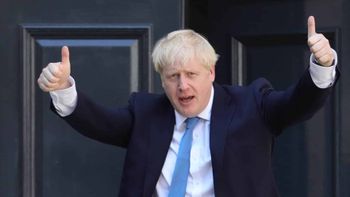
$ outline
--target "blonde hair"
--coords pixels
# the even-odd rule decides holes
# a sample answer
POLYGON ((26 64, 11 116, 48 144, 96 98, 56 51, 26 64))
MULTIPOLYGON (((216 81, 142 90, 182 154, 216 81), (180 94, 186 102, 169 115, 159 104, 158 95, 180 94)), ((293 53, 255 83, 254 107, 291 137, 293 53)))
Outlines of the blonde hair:
POLYGON ((210 70, 210 67, 215 65, 218 58, 218 56, 213 48, 210 44, 204 37, 192 30, 177 30, 179 31, 174 31, 168 34, 157 42, 153 50, 152 55, 153 62, 155 69, 160 74, 165 66, 177 64, 182 65, 186 64, 190 59, 196 57, 199 62, 204 66, 210 70))

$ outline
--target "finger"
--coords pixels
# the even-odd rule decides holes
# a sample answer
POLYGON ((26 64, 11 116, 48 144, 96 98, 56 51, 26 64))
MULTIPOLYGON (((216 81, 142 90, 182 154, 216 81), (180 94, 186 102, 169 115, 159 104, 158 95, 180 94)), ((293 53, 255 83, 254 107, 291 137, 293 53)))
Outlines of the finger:
POLYGON ((322 35, 324 34, 314 34, 314 35, 308 38, 308 45, 311 47, 322 40, 322 39, 326 38, 322 35))
POLYGON ((315 34, 316 34, 316 30, 315 19, 313 16, 309 16, 308 21, 308 38, 309 38, 315 34))
POLYGON ((316 53, 321 50, 325 49, 330 50, 330 48, 328 40, 324 40, 317 42, 313 45, 310 47, 310 51, 313 53, 316 53))
POLYGON ((323 56, 319 59, 319 61, 320 63, 325 66, 331 66, 333 62, 334 59, 332 55, 328 54, 323 56))
POLYGON ((56 83, 51 83, 43 74, 43 72, 40 76, 41 82, 43 84, 47 87, 50 88, 54 88, 56 85, 56 83))
POLYGON ((318 51, 315 53, 314 54, 315 58, 318 59, 319 59, 324 56, 330 54, 330 49, 328 48, 322 48, 322 49, 318 51))
POLYGON ((329 61, 333 60, 331 55, 328 53, 327 53, 323 55, 319 58, 318 62, 319 61, 321 63, 331 62, 329 61))
POLYGON ((54 76, 58 78, 60 78, 61 74, 62 74, 59 68, 60 64, 60 62, 55 62, 57 63, 49 63, 47 67, 50 73, 54 76))
POLYGON ((44 81, 42 75, 38 78, 37 82, 40 88, 41 89, 45 92, 47 92, 51 90, 51 89, 44 84, 44 81))
POLYGON ((328 57, 330 57, 332 60, 334 56, 332 50, 330 48, 326 48, 324 49, 323 49, 314 54, 315 58, 320 60, 321 59, 325 56, 328 57))
POLYGON ((323 50, 321 51, 316 54, 315 53, 315 58, 319 64, 325 66, 329 66, 333 63, 334 57, 334 56, 333 52, 327 51, 323 51, 323 50))
POLYGON ((54 83, 58 82, 59 80, 60 79, 56 77, 52 75, 52 74, 48 68, 46 68, 48 67, 44 68, 42 72, 46 79, 48 79, 49 82, 54 83))
POLYGON ((67 46, 63 46, 61 50, 61 60, 62 64, 63 64, 67 65, 70 64, 69 55, 69 50, 67 46))
POLYGON ((38 82, 38 84, 41 90, 45 92, 48 92, 50 90, 43 84, 38 82))

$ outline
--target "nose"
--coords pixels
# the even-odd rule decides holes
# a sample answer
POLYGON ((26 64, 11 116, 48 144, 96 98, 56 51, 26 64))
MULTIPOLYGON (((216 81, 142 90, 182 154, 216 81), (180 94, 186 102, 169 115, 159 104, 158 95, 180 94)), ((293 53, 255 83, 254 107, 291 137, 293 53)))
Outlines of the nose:
POLYGON ((179 75, 178 87, 180 91, 184 91, 189 88, 188 80, 182 75, 180 77, 179 75))

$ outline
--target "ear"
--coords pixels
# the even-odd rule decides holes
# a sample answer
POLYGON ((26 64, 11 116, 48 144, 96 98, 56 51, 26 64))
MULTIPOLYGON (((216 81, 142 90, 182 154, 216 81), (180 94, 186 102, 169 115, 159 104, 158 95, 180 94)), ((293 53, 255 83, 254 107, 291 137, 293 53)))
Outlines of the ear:
POLYGON ((209 72, 210 70, 210 79, 213 83, 215 79, 215 65, 213 65, 212 67, 211 65, 209 72))
POLYGON ((163 78, 163 75, 160 73, 159 72, 161 81, 162 88, 166 87, 165 86, 163 78))

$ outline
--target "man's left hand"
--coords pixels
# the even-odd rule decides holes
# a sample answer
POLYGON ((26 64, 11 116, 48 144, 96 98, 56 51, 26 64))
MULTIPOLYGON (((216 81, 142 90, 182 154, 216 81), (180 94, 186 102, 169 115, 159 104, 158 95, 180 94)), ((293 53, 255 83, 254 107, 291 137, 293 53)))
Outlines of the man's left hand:
POLYGON ((310 50, 313 54, 318 64, 322 66, 328 67, 332 65, 333 64, 334 56, 332 49, 329 43, 329 41, 323 34, 317 33, 316 32, 315 18, 313 16, 309 16, 308 21, 308 43, 310 50))

